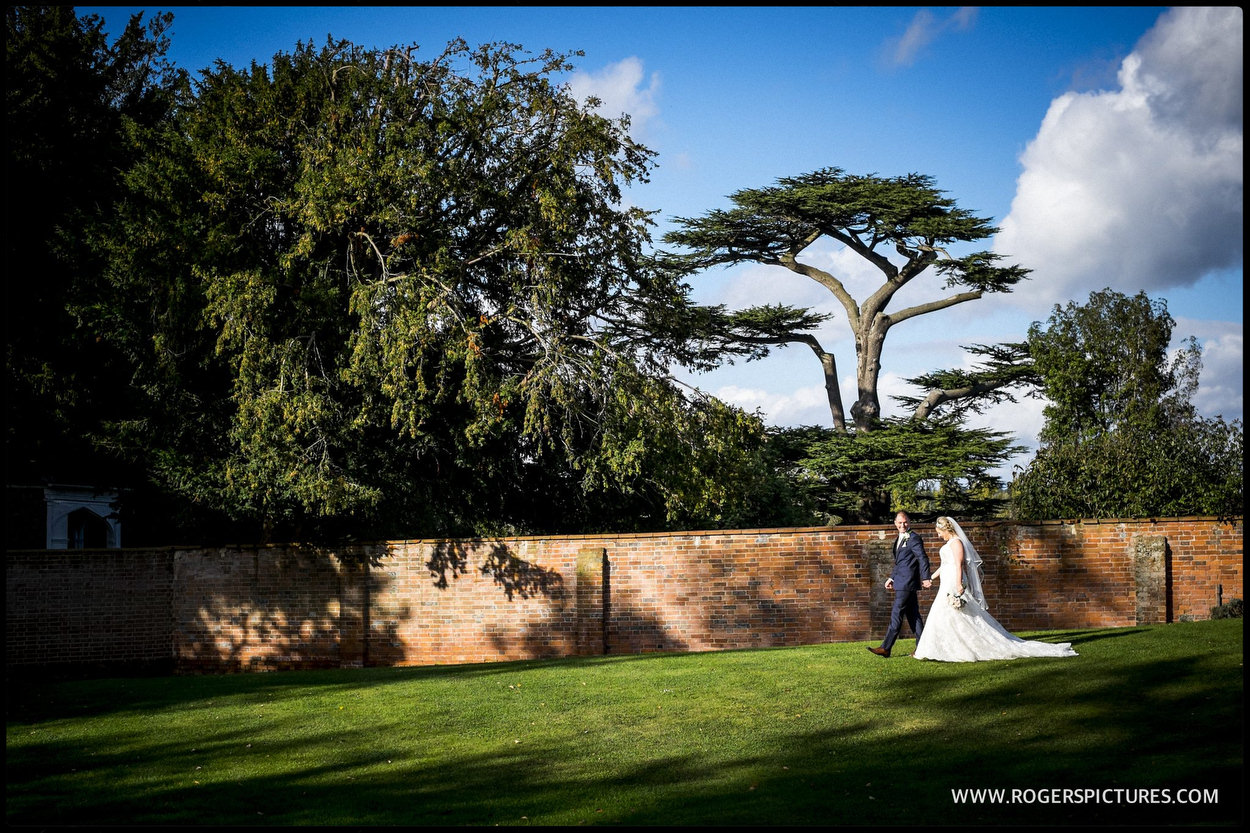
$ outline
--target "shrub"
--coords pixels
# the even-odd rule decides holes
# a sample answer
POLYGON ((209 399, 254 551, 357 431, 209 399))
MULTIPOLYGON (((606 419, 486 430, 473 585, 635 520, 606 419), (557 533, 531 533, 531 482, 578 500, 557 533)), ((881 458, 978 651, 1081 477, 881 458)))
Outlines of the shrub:
POLYGON ((1244 603, 1242 599, 1236 598, 1227 603, 1215 606, 1211 608, 1211 619, 1244 618, 1244 603))

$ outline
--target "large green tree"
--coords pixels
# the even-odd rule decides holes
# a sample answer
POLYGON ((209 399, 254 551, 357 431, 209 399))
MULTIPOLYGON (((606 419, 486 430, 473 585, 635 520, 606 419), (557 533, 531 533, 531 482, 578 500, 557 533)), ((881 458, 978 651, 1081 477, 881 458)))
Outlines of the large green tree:
MULTIPOLYGON (((775 186, 741 190, 731 195, 733 209, 712 211, 699 218, 675 218, 679 228, 663 238, 690 251, 677 259, 689 272, 749 262, 781 267, 811 279, 829 291, 843 309, 855 342, 857 393, 850 409, 855 430, 873 431, 882 417, 878 384, 886 338, 893 327, 915 318, 980 299, 987 293, 1008 292, 1029 273, 1022 266, 997 266, 1000 256, 984 250, 953 257, 947 249, 983 240, 998 231, 987 219, 960 208, 935 187, 931 177, 915 174, 898 177, 848 174, 838 168, 826 168, 800 176, 780 178, 775 186), (803 260, 803 253, 823 238, 843 245, 881 273, 881 284, 862 300, 852 296, 845 278, 803 260), (929 277, 940 283, 926 300, 891 310, 892 301, 903 287, 929 277)), ((849 431, 835 358, 811 332, 830 316, 781 305, 766 305, 730 312, 718 308, 710 318, 709 337, 721 344, 725 353, 761 358, 773 345, 806 344, 820 360, 834 431, 849 431)), ((944 393, 946 400, 981 395, 986 391, 961 392, 952 387, 944 393)))
POLYGON ((103 265, 99 250, 92 244, 94 229, 111 218, 122 190, 121 174, 134 160, 134 148, 126 139, 127 125, 154 125, 166 119, 182 76, 164 60, 170 15, 156 15, 144 24, 142 13, 132 16, 121 34, 110 41, 98 16, 78 17, 71 6, 7 6, 6 11, 5 66, 6 105, 5 296, 6 425, 5 462, 7 483, 36 485, 45 480, 94 483, 96 477, 117 477, 116 464, 88 441, 99 434, 100 423, 120 408, 128 380, 127 365, 88 329, 75 311, 98 294, 103 265))
POLYGON ((423 60, 415 47, 374 50, 333 39, 320 49, 306 43, 264 65, 207 69, 166 126, 132 134, 145 158, 127 174, 130 193, 109 241, 111 291, 94 309, 94 325, 134 361, 146 405, 112 427, 115 444, 148 461, 159 480, 197 504, 263 523, 270 534, 295 530, 383 535, 734 525, 773 511, 745 490, 771 490, 760 421, 706 397, 687 397, 666 375, 672 362, 692 359, 673 313, 687 304, 679 276, 648 258, 650 217, 620 203, 622 185, 648 177, 652 153, 629 137, 627 122, 602 118, 558 83, 570 56, 547 52, 535 57, 508 43, 471 48, 459 41, 423 60))
POLYGON ((1192 403, 1201 367, 1201 350, 1192 336, 1175 353, 1168 352, 1175 323, 1162 300, 1152 300, 1143 292, 1132 297, 1107 289, 1090 294, 1087 304, 1055 308, 1046 326, 1032 324, 1027 344, 1047 402, 1039 452, 1012 485, 1013 513, 1029 518, 1134 517, 1194 515, 1240 515, 1243 509, 1244 443, 1241 422, 1199 417, 1192 403))

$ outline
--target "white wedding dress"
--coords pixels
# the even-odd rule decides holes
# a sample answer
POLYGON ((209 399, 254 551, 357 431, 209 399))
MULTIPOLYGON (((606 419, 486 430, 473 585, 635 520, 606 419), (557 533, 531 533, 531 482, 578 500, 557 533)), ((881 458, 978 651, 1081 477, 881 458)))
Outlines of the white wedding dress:
POLYGON ((957 556, 953 553, 952 539, 940 548, 939 590, 926 618, 914 654, 914 658, 951 662, 968 662, 1038 657, 1061 657, 1078 656, 1069 643, 1052 643, 1025 640, 1010 633, 968 594, 966 603, 958 608, 951 606, 948 592, 944 592, 941 582, 955 573, 957 556))

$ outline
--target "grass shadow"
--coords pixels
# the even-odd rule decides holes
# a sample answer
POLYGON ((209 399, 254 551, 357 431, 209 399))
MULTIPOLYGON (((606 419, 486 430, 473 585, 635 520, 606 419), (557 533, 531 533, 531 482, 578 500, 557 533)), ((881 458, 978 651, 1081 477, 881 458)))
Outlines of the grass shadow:
POLYGON ((1234 825, 1243 815, 1243 691, 1239 656, 1207 651, 1198 630, 1181 626, 1048 634, 1077 644, 1081 657, 961 664, 859 658, 860 646, 836 645, 710 653, 622 656, 457 666, 61 684, 28 694, 26 706, 9 715, 9 732, 46 733, 47 739, 9 745, 7 817, 10 823, 115 824, 326 825, 610 824, 615 825, 926 825, 1234 825), (1218 790, 1216 804, 1162 804, 1139 801, 956 802, 954 790, 1139 790, 1218 790), (143 713, 190 709, 204 725, 189 741, 143 732, 143 713), (85 714, 133 714, 132 730, 81 737, 60 725, 85 714), (351 718, 357 703, 381 701, 365 723, 351 718), (300 708, 277 711, 275 702, 285 697, 300 708), (84 702, 109 692, 113 706, 84 702))

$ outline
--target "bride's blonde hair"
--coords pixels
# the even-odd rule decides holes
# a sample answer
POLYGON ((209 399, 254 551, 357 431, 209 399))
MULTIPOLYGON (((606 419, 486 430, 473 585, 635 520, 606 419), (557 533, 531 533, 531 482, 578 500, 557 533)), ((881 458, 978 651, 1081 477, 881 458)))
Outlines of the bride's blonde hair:
POLYGON ((953 534, 957 534, 952 520, 946 516, 940 516, 935 523, 935 528, 949 532, 953 534))

